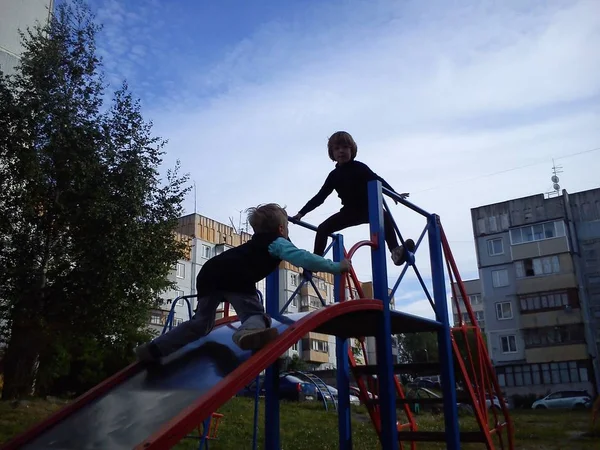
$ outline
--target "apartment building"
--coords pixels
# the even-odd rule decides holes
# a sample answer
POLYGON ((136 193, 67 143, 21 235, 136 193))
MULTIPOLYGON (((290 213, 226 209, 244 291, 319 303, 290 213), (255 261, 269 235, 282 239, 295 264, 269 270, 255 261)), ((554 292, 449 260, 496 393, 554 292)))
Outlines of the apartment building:
POLYGON ((31 28, 38 22, 43 25, 49 21, 51 13, 53 12, 54 4, 54 0, 3 0, 0 3, 0 70, 6 74, 13 74, 19 62, 19 58, 24 50, 22 44, 19 30, 25 32, 28 26, 31 28))
MULTIPOLYGON (((183 295, 194 295, 196 291, 195 280, 200 269, 208 259, 245 242, 251 238, 251 234, 238 232, 232 227, 198 214, 191 214, 180 218, 177 233, 178 238, 188 241, 188 250, 185 258, 179 261, 169 275, 169 280, 176 283, 177 288, 162 295, 165 303, 151 312, 150 328, 159 333, 162 331, 174 299, 183 295)), ((327 369, 336 367, 335 337, 317 333, 309 333, 287 352, 287 356, 297 355, 315 369, 327 369)), ((333 287, 333 275, 320 273, 313 278, 316 290, 308 283, 303 284, 286 309, 285 313, 306 312, 322 307, 319 294, 328 305, 334 302, 333 287)), ((280 266, 280 292, 279 299, 280 309, 289 300, 302 282, 302 269, 283 261, 280 266)), ((174 310, 174 326, 189 318, 188 306, 185 300, 178 300, 174 310)), ((264 297, 266 291, 266 281, 262 280, 257 284, 257 288, 264 297)), ((196 298, 189 298, 192 311, 196 308, 196 298)), ((222 317, 222 311, 216 317, 222 317)), ((218 310, 224 309, 222 304, 218 310)))
MULTIPOLYGON (((501 385, 508 395, 535 393, 541 395, 551 391, 565 389, 595 389, 593 363, 598 363, 586 340, 586 331, 591 325, 584 319, 589 313, 585 292, 581 289, 577 269, 579 256, 574 252, 574 236, 568 197, 565 191, 562 196, 546 198, 541 194, 474 208, 471 211, 481 285, 481 295, 484 301, 484 318, 489 351, 501 385)), ((600 219, 597 203, 594 211, 585 216, 593 221, 600 219)), ((595 282, 593 273, 594 264, 590 263, 588 281, 593 286, 595 282)), ((589 237, 596 231, 590 231, 584 238, 585 245, 591 245, 589 237)), ((589 228, 597 231, 596 227, 580 225, 582 233, 589 228)), ((588 197, 574 194, 578 200, 588 197)))
POLYGON ((572 241, 575 270, 579 287, 579 296, 581 301, 588 351, 592 358, 594 378, 598 391, 600 391, 600 257, 600 188, 569 194, 565 191, 563 195, 567 217, 568 230, 572 237, 572 241))
MULTIPOLYGON (((485 325, 484 300, 482 295, 481 282, 478 278, 471 280, 463 280, 463 282, 469 302, 481 331, 485 333, 485 325)), ((454 326, 459 326, 461 322, 470 323, 470 319, 462 297, 456 283, 452 283, 452 307, 454 326), (462 317, 459 317, 459 313, 455 301, 455 293, 457 296, 462 317)))

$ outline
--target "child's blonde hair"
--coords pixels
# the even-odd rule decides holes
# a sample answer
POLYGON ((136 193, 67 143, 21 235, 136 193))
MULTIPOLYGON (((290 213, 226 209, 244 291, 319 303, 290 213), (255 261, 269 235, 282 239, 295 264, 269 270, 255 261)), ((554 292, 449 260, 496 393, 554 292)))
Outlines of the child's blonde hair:
POLYGON ((351 160, 355 160, 357 153, 357 145, 352 136, 348 132, 342 131, 338 131, 331 136, 328 141, 328 153, 331 160, 335 161, 333 153, 334 148, 338 146, 345 146, 350 148, 351 152, 351 160))
POLYGON ((277 232, 280 225, 286 225, 288 218, 285 208, 275 203, 271 203, 267 204, 263 204, 256 207, 247 208, 248 216, 248 221, 255 233, 260 233, 277 232))

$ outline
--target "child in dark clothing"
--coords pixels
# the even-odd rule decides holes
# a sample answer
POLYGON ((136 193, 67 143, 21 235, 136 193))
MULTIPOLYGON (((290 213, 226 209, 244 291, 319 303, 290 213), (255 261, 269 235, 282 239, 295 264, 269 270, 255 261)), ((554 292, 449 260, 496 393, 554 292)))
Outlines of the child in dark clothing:
POLYGON ((216 309, 221 302, 228 302, 232 305, 241 321, 241 325, 231 338, 242 350, 259 349, 278 335, 277 328, 271 328, 271 318, 266 314, 256 292, 256 283, 264 278, 277 268, 283 259, 296 266, 311 270, 337 274, 349 271, 350 263, 347 259, 337 263, 296 247, 288 239, 288 217, 286 211, 277 204, 266 204, 250 210, 248 220, 255 233, 249 241, 210 259, 204 264, 197 277, 197 286, 198 304, 193 318, 181 324, 150 342, 136 348, 135 353, 140 361, 154 361, 171 354, 182 347, 210 333, 214 326, 216 309))
MULTIPOLYGON (((395 191, 390 185, 363 163, 355 160, 357 152, 357 145, 349 133, 342 131, 338 131, 331 136, 328 142, 328 149, 329 157, 337 163, 335 169, 329 174, 320 190, 293 218, 298 220, 322 204, 335 189, 343 205, 339 212, 331 216, 318 226, 314 246, 314 253, 323 256, 326 247, 328 235, 346 228, 369 222, 368 203, 368 181, 379 180, 386 189, 395 191)), ((395 265, 402 265, 406 260, 406 255, 403 247, 399 245, 389 212, 383 211, 385 239, 395 265)), ((414 252, 415 246, 413 239, 407 239, 404 244, 410 252, 414 252)), ((408 193, 399 194, 404 198, 409 197, 408 193)))

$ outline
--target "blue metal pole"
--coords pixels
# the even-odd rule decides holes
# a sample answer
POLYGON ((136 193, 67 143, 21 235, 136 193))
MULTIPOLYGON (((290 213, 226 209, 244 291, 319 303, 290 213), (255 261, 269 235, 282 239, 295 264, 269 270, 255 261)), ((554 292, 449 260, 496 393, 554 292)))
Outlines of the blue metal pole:
POLYGON ((379 389, 379 397, 381 413, 381 440, 382 448, 388 450, 395 450, 399 448, 394 384, 393 361, 391 339, 391 325, 388 295, 388 287, 383 216, 382 186, 379 180, 368 182, 369 219, 371 236, 375 239, 377 247, 372 249, 372 273, 374 298, 381 300, 383 304, 383 312, 379 316, 376 338, 376 356, 378 369, 379 389))
MULTIPOLYGON (((349 394, 350 373, 348 355, 348 340, 345 338, 336 337, 337 377, 338 401, 338 414, 339 450, 352 450, 351 415, 349 394)), ((333 255, 333 260, 340 263, 344 258, 344 247, 342 235, 338 235, 334 238, 333 255)), ((342 294, 342 275, 335 275, 334 280, 334 293, 335 303, 340 302, 342 294)))
MULTIPOLYGON (((280 450, 280 416, 279 393, 279 369, 276 363, 266 368, 265 380, 265 450, 280 450)), ((267 277, 266 284, 266 312, 273 318, 279 317, 279 269, 277 269, 267 277)))
POLYGON ((199 450, 208 448, 208 434, 210 430, 211 416, 209 416, 203 423, 203 432, 200 438, 199 449, 199 450))
POLYGON ((444 264, 441 241, 441 233, 438 215, 431 215, 428 219, 429 228, 428 237, 431 261, 433 293, 435 305, 436 320, 442 324, 442 328, 438 333, 438 344, 441 369, 441 385, 444 402, 444 413, 447 450, 457 450, 461 449, 460 442, 459 426, 456 393, 456 387, 452 344, 451 340, 444 275, 444 264))

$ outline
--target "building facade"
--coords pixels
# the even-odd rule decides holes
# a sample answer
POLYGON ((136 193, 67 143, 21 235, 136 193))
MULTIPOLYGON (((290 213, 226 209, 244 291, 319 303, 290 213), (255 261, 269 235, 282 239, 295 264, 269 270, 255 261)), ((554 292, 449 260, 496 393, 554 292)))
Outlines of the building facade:
POLYGON ((32 28, 37 21, 42 25, 48 22, 54 7, 54 0, 3 0, 0 3, 0 70, 6 74, 13 74, 20 58, 23 48, 19 31, 25 32, 28 27, 32 28))
POLYGON ((535 393, 539 395, 562 389, 595 389, 593 364, 598 360, 590 350, 586 336, 589 325, 584 319, 589 313, 578 279, 577 266, 578 255, 574 251, 573 240, 577 237, 571 232, 570 209, 566 191, 563 196, 548 198, 537 195, 479 207, 471 210, 484 309, 485 326, 489 351, 501 385, 508 395, 535 393))
MULTIPOLYGON (((463 282, 469 302, 481 331, 485 333, 484 299, 482 294, 481 283, 479 279, 475 279, 471 280, 463 280, 463 282)), ((452 290, 452 307, 454 326, 458 326, 463 322, 469 324, 470 320, 462 297, 455 282, 453 283, 452 290), (460 307, 460 312, 463 317, 459 317, 459 312, 456 306, 454 294, 457 296, 460 307)))
POLYGON ((600 256, 600 188, 569 194, 565 191, 563 197, 567 212, 567 222, 572 241, 575 269, 579 286, 579 297, 581 301, 584 324, 584 329, 588 346, 588 352, 592 358, 595 382, 598 390, 600 390, 600 256))

